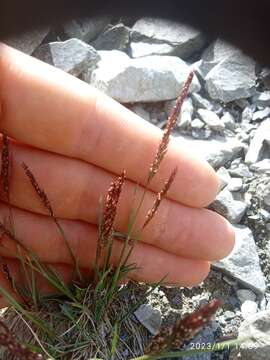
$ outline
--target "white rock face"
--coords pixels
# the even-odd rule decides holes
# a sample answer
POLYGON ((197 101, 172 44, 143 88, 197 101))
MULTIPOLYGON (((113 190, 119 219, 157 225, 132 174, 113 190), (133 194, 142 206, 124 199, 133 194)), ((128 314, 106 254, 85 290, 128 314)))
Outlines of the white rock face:
POLYGON ((141 57, 151 55, 175 55, 185 59, 201 49, 205 43, 205 37, 198 31, 186 25, 163 19, 149 18, 142 18, 137 21, 132 28, 131 57, 141 57))
MULTIPOLYGON (((102 60, 98 65, 97 69, 93 71, 90 84, 122 103, 137 102, 141 102, 162 101, 177 98, 180 93, 184 83, 188 76, 190 70, 187 64, 179 58, 171 56, 152 56, 136 59, 131 59, 127 60, 127 57, 119 56, 116 62, 116 58, 111 58, 110 65, 102 60)), ((197 78, 195 76, 190 88, 190 92, 199 91, 200 86, 197 78)))
POLYGON ((225 125, 217 115, 215 112, 205 109, 200 109, 197 111, 201 119, 208 125, 210 129, 217 131, 221 131, 225 129, 225 125))
POLYGON ((224 59, 219 63, 209 72, 205 78, 206 82, 206 88, 211 98, 227 103, 235 100, 252 96, 255 92, 255 83, 256 79, 255 70, 255 62, 251 59, 245 56, 239 51, 232 54, 231 56, 224 59))
POLYGON ((228 274, 234 277, 244 284, 257 293, 262 294, 264 293, 266 288, 265 279, 261 270, 258 256, 253 236, 251 231, 247 226, 234 225, 234 227, 236 238, 236 243, 234 248, 230 255, 222 260, 213 263, 214 266, 228 274))
MULTIPOLYGON (((261 157, 264 151, 264 147, 268 145, 269 148, 270 146, 270 119, 265 119, 267 120, 263 121, 256 131, 254 136, 251 142, 247 153, 245 158, 245 162, 249 164, 258 162, 258 161, 262 160, 261 157)), ((267 157, 270 158, 270 155, 267 157)))
POLYGON ((76 39, 72 39, 62 42, 54 42, 46 44, 41 46, 34 52, 34 56, 50 64, 75 76, 79 75, 85 70, 93 69, 97 63, 100 58, 96 50, 91 46, 80 40, 76 39))

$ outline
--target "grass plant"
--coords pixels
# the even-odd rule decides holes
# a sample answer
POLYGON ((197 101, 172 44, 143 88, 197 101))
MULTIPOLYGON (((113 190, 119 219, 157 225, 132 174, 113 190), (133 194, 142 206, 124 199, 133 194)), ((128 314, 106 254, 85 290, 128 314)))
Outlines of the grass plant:
POLYGON ((2 271, 9 283, 12 291, 0 286, 0 294, 10 302, 11 308, 5 311, 0 322, 0 331, 1 359, 23 359, 27 360, 56 359, 100 359, 104 360, 115 359, 151 360, 166 358, 174 358, 199 352, 220 350, 224 346, 234 346, 236 342, 227 342, 219 345, 215 344, 211 349, 178 351, 180 347, 208 323, 220 305, 219 300, 214 300, 199 310, 185 317, 170 327, 161 328, 160 333, 148 341, 146 331, 134 320, 133 313, 146 300, 148 295, 166 279, 161 279, 158 283, 149 285, 145 295, 138 300, 133 294, 135 285, 122 283, 138 265, 129 263, 130 256, 142 233, 154 217, 160 205, 176 176, 177 168, 173 169, 163 187, 157 194, 153 205, 146 215, 144 224, 138 232, 134 230, 137 217, 141 210, 147 190, 157 173, 167 151, 170 137, 193 78, 193 72, 188 78, 169 118, 160 143, 157 148, 156 154, 150 167, 142 193, 131 212, 127 232, 123 234, 116 231, 114 227, 117 208, 125 182, 125 171, 112 183, 105 198, 100 201, 99 233, 95 264, 89 267, 89 272, 95 274, 90 281, 82 273, 59 219, 55 216, 49 198, 38 182, 37 175, 24 162, 22 166, 26 176, 29 180, 35 193, 48 213, 62 237, 67 247, 74 266, 73 282, 67 285, 52 267, 44 264, 16 235, 10 202, 11 148, 7 134, 2 134, 2 144, 1 187, 4 198, 9 207, 9 217, 0 223, 0 233, 17 245, 17 256, 26 280, 24 286, 15 282, 7 264, 3 264, 2 271), (55 290, 57 294, 45 295, 39 292, 36 279, 38 275, 44 278, 55 290), (115 238, 121 239, 122 246, 117 264, 112 266, 112 255, 115 238))

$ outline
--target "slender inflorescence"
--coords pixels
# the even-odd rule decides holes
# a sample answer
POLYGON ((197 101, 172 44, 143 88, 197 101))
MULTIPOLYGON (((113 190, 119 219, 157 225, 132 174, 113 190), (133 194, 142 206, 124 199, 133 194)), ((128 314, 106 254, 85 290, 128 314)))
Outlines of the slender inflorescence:
POLYGON ((178 98, 171 114, 168 119, 166 127, 163 133, 162 139, 157 150, 154 161, 150 166, 148 178, 148 184, 156 174, 163 159, 168 149, 168 147, 170 136, 179 116, 183 103, 187 96, 191 84, 194 76, 194 72, 191 72, 188 77, 184 85, 182 92, 178 98))
POLYGON ((171 186, 172 182, 173 182, 177 172, 177 168, 174 168, 169 178, 165 183, 161 191, 157 193, 155 201, 152 208, 151 208, 147 214, 146 219, 143 226, 143 230, 146 227, 153 218, 155 215, 159 207, 161 202, 166 195, 168 191, 171 186))
POLYGON ((22 166, 24 170, 26 175, 29 179, 33 187, 41 201, 44 207, 49 211, 50 215, 54 218, 54 214, 49 200, 45 191, 41 188, 40 187, 35 177, 32 172, 29 168, 25 163, 22 163, 22 166))
POLYGON ((8 138, 5 132, 2 135, 2 155, 1 174, 2 188, 3 192, 8 200, 9 200, 9 188, 10 168, 10 162, 9 147, 9 143, 8 138))
POLYGON ((171 348, 179 348, 187 341, 193 338, 204 326, 208 324, 211 319, 214 315, 221 304, 221 301, 217 299, 214 299, 200 309, 186 316, 182 319, 176 322, 174 326, 170 327, 166 327, 162 328, 160 332, 155 336, 147 347, 145 352, 149 354, 154 354, 161 353, 171 348))
POLYGON ((42 360, 45 358, 40 354, 38 354, 31 351, 17 341, 10 331, 2 321, 0 321, 0 344, 8 349, 16 358, 24 360, 42 360))
POLYGON ((105 247, 110 236, 113 230, 113 226, 115 219, 117 211, 117 206, 122 189, 125 178, 125 172, 123 172, 118 178, 116 181, 112 182, 107 194, 106 199, 104 212, 103 217, 102 227, 100 236, 101 246, 105 247))

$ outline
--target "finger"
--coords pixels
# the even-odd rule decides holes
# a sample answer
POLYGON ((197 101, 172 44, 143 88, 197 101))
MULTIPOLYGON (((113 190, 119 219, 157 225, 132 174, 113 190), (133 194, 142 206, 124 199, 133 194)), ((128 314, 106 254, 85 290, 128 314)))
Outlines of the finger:
MULTIPOLYGON (((17 207, 34 212, 48 214, 47 210, 43 207, 21 165, 23 161, 28 165, 35 175, 40 186, 44 188, 51 202, 52 207, 57 217, 86 221, 98 225, 100 208, 100 196, 105 197, 110 184, 116 177, 111 174, 94 166, 81 161, 20 145, 15 143, 10 146, 12 156, 11 203, 17 207)), ((141 241, 161 248, 168 252, 185 257, 209 260, 214 260, 226 256, 234 246, 234 234, 231 226, 223 217, 209 210, 189 207, 165 198, 156 215, 142 233, 141 241)), ((135 184, 127 180, 120 198, 115 225, 117 230, 123 232, 127 231, 131 211, 134 207, 133 198, 135 184)), ((142 208, 137 217, 134 232, 142 228, 147 212, 153 205, 156 195, 150 191, 146 193, 142 208)), ((142 195, 139 188, 137 193, 138 197, 142 195)))
MULTIPOLYGON (((9 136, 19 141, 32 146, 53 152, 80 159, 120 175, 124 168, 130 180, 141 183, 146 178, 149 166, 155 155, 157 146, 161 139, 162 131, 139 117, 108 97, 81 81, 61 71, 6 46, 2 45, 0 49, 1 53, 0 62, 0 79, 2 108, 1 121, 1 128, 6 130, 9 136)), ((168 153, 160 169, 159 174, 153 181, 151 188, 155 191, 159 190, 173 168, 177 166, 179 171, 168 195, 172 199, 196 207, 206 206, 215 198, 218 188, 218 179, 211 167, 205 162, 199 160, 191 154, 192 150, 182 146, 180 141, 170 143, 168 153)))
MULTIPOLYGON (((155 247, 138 242, 133 250, 129 259, 129 264, 136 264, 138 268, 131 272, 130 276, 133 280, 148 282, 157 282, 167 274, 166 282, 180 284, 184 286, 190 286, 201 281, 207 274, 209 270, 209 263, 205 261, 188 259, 171 254, 155 247)), ((72 260, 68 249, 63 238, 52 222, 49 217, 26 212, 13 207, 12 212, 14 219, 14 226, 16 230, 16 236, 24 247, 36 254, 42 262, 55 264, 60 263, 72 265, 72 260)), ((61 225, 75 257, 78 261, 78 265, 82 268, 87 268, 95 262, 98 233, 97 227, 82 222, 66 220, 61 220, 61 225)), ((17 243, 4 235, 0 247, 0 255, 7 257, 16 257, 17 251, 17 243)), ((112 263, 116 265, 118 262, 123 243, 121 240, 115 240, 112 255, 112 263)), ((1 208, 1 216, 5 218, 8 213, 8 209, 2 205, 1 208), (5 216, 2 215, 6 212, 5 216)))

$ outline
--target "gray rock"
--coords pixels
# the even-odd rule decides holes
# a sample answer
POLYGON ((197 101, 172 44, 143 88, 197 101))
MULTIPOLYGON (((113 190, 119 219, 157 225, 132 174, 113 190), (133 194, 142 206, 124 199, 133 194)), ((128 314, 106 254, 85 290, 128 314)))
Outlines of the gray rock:
MULTIPOLYGON (((128 59, 119 56, 117 60, 111 58, 109 62, 103 60, 98 64, 98 68, 93 71, 91 78, 91 84, 95 87, 122 103, 135 102, 143 102, 162 101, 177 98, 189 74, 189 68, 187 64, 179 58, 171 56, 151 56, 135 59, 128 59), (127 86, 127 84, 132 84, 132 86, 127 86)), ((196 76, 191 85, 190 91, 199 91, 200 86, 196 76)))
POLYGON ((266 288, 265 279, 261 269, 256 247, 253 236, 251 231, 248 227, 239 225, 234 225, 236 243, 234 248, 230 255, 222 260, 214 262, 213 266, 236 278, 241 283, 260 295, 264 293, 266 288))
POLYGON ((250 123, 252 121, 253 117, 253 113, 255 112, 256 108, 254 105, 249 105, 246 107, 245 108, 242 113, 242 122, 246 123, 250 123))
POLYGON ((40 46, 34 53, 34 56, 46 62, 75 76, 77 76, 87 69, 93 69, 97 63, 100 58, 98 54, 94 48, 78 39, 72 39, 62 42, 54 42, 40 46))
POLYGON ((231 178, 230 182, 229 183, 227 188, 230 192, 234 192, 239 191, 242 189, 243 185, 243 180, 240 178, 231 178))
POLYGON ((147 112, 143 106, 144 105, 138 104, 133 105, 130 109, 132 111, 142 118, 143 119, 149 121, 151 120, 149 112, 147 112))
POLYGON ((253 301, 253 303, 256 299, 256 294, 252 291, 248 289, 238 289, 236 293, 238 298, 242 305, 246 300, 253 301))
POLYGON ((255 121, 262 120, 270 116, 270 107, 266 107, 265 109, 257 111, 253 114, 252 121, 255 121))
POLYGON ((34 51, 42 42, 49 32, 49 28, 45 27, 47 28, 40 29, 36 29, 10 38, 5 41, 6 44, 29 55, 31 55, 34 51))
POLYGON ((221 122, 226 126, 224 127, 230 130, 234 130, 236 126, 235 120, 233 116, 228 112, 225 112, 223 116, 221 118, 221 122))
POLYGON ((201 108, 209 110, 213 110, 213 106, 211 102, 208 100, 202 97, 200 94, 196 93, 192 93, 191 96, 193 103, 196 108, 201 108))
POLYGON ((241 201, 234 200, 234 199, 230 191, 226 188, 219 193, 214 201, 209 207, 225 217, 226 218, 232 223, 236 224, 240 222, 245 213, 247 208, 247 204, 241 201))
POLYGON ((212 134, 212 131, 210 129, 205 128, 198 130, 192 129, 192 137, 195 139, 202 140, 206 140, 210 138, 212 134))
POLYGON ((248 100, 246 99, 237 99, 235 102, 235 104, 243 110, 247 107, 251 105, 250 104, 248 100))
POLYGON ((265 159, 263 160, 250 165, 250 169, 255 172, 260 173, 270 172, 270 157, 269 159, 265 159))
POLYGON ((213 68, 207 75, 205 79, 206 81, 206 88, 211 98, 219 100, 226 103, 242 98, 247 98, 251 96, 255 93, 255 83, 256 79, 255 70, 255 62, 249 58, 245 56, 239 51, 232 54, 231 56, 224 59, 213 68))
POLYGON ((270 346, 270 310, 264 310, 266 311, 261 311, 247 319, 240 325, 238 337, 239 339, 244 338, 249 338, 250 340, 243 343, 240 347, 240 353, 241 359, 246 360, 265 360, 269 358, 270 346))
MULTIPOLYGON (((208 326, 204 329, 197 335, 192 340, 185 348, 185 350, 191 349, 195 350, 196 349, 207 349, 207 347, 211 347, 215 340, 213 328, 208 326)), ((207 352, 199 354, 190 356, 184 356, 184 360, 211 360, 211 352, 207 352)))
POLYGON ((232 163, 230 170, 229 168, 229 171, 231 176, 243 178, 243 177, 248 178, 252 178, 253 176, 253 175, 250 171, 247 165, 240 163, 235 166, 234 167, 232 163))
POLYGON ((198 109, 197 112, 200 117, 208 126, 211 130, 222 132, 225 128, 225 126, 224 124, 218 116, 212 111, 205 109, 198 109))
POLYGON ((221 167, 216 173, 219 179, 220 183, 220 190, 223 190, 231 181, 231 177, 228 170, 225 167, 221 167))
POLYGON ((219 136, 213 137, 210 141, 197 140, 187 136, 178 135, 175 139, 179 139, 182 143, 186 144, 187 148, 197 156, 203 159, 208 161, 216 170, 237 156, 242 151, 243 147, 242 143, 234 139, 226 138, 219 136))
POLYGON ((104 32, 99 35, 97 39, 93 42, 90 44, 97 50, 116 50, 125 51, 129 42, 129 28, 128 28, 121 23, 116 25, 108 27, 104 32))
MULTIPOLYGON (((184 100, 182 107, 181 112, 178 117, 176 125, 179 129, 183 129, 188 128, 191 124, 193 112, 193 106, 192 101, 190 97, 188 97, 188 98, 184 100)), ((165 105, 165 111, 168 117, 170 115, 176 103, 176 99, 172 101, 167 101, 165 105)))
POLYGON ((133 26, 132 30, 131 57, 141 57, 151 55, 174 55, 186 59, 196 52, 202 49, 205 43, 205 37, 198 31, 186 25, 167 20, 154 18, 141 18, 133 26))
POLYGON ((257 303, 253 301, 249 300, 245 300, 241 306, 241 311, 243 319, 247 319, 251 316, 257 313, 258 307, 257 303))
POLYGON ((247 153, 245 158, 245 162, 249 164, 259 162, 257 161, 263 160, 264 156, 269 158, 269 150, 266 148, 269 147, 270 141, 270 119, 265 119, 260 125, 256 131, 254 136, 251 142, 247 153), (267 155, 268 152, 268 157, 267 155))
POLYGON ((263 201, 266 206, 270 207, 270 180, 269 178, 269 183, 265 186, 264 191, 262 198, 263 201))
POLYGON ((200 120, 201 119, 195 118, 196 119, 192 120, 191 125, 192 129, 195 130, 200 130, 205 127, 205 123, 200 120))
POLYGON ((68 38, 76 38, 88 43, 89 42, 94 40, 104 29, 110 22, 111 18, 107 16, 100 17, 83 19, 76 19, 71 21, 67 23, 63 26, 64 32, 68 38))
POLYGON ((253 104, 258 105, 256 106, 261 106, 265 107, 266 106, 270 106, 270 91, 264 91, 266 92, 257 93, 253 96, 252 100, 253 104))
POLYGON ((142 304, 134 313, 139 322, 153 335, 156 335, 159 331, 161 326, 162 320, 161 314, 159 310, 155 309, 149 304, 142 304))

